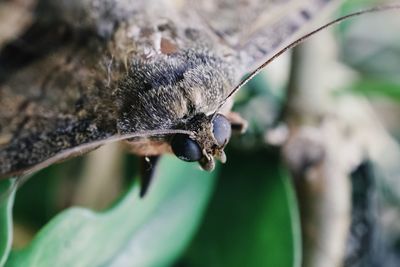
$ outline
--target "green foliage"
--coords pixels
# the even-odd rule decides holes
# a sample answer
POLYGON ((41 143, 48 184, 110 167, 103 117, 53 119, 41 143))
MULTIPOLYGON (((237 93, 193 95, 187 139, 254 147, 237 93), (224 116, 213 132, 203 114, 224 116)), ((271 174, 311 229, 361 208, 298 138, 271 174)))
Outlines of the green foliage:
POLYGON ((269 266, 273 267, 282 266, 300 266, 301 251, 300 240, 300 229, 297 205, 288 172, 282 166, 280 162, 279 153, 264 150, 245 154, 239 151, 228 151, 229 160, 222 172, 217 188, 202 226, 190 248, 183 259, 183 266, 269 266))
MULTIPOLYGON (((98 266, 102 265, 111 266, 168 266, 180 253, 185 247, 197 225, 212 190, 216 172, 210 173, 200 171, 196 165, 185 163, 171 157, 164 157, 157 168, 154 183, 145 199, 138 199, 138 185, 133 185, 125 195, 113 207, 106 211, 98 213, 82 208, 71 208, 61 213, 53 219, 39 232, 31 243, 24 249, 12 252, 6 266, 98 266)), ((6 214, 9 219, 11 214, 6 214)))
MULTIPOLYGON (((138 199, 138 187, 135 183, 114 206, 103 212, 95 212, 88 209, 76 207, 68 209, 59 214, 42 228, 28 246, 20 250, 12 251, 5 266, 169 266, 179 258, 197 228, 211 193, 218 170, 210 173, 199 170, 196 164, 189 164, 170 157, 164 157, 157 168, 155 179, 148 194, 144 199, 138 199)), ((263 151, 245 154, 234 150, 228 152, 230 159, 223 169, 216 192, 204 223, 190 248, 181 260, 188 266, 239 266, 282 266, 298 266, 300 258, 300 239, 297 207, 287 172, 280 166, 278 153, 263 151)), ((7 257, 12 237, 11 220, 12 194, 9 198, 5 209, 1 209, 1 225, 8 221, 6 229, 2 228, 2 235, 7 237, 0 240, 4 262, 7 257)), ((57 167, 47 171, 55 175, 57 167)), ((3 185, 8 185, 10 181, 3 181, 3 185)))
POLYGON ((6 261, 11 248, 12 240, 12 210, 14 199, 15 194, 15 190, 13 190, 14 182, 13 180, 5 180, 0 182, 0 198, 1 202, 0 203, 0 266, 3 266, 6 261))
POLYGON ((384 97, 390 100, 395 101, 400 101, 400 83, 392 82, 385 80, 380 80, 378 79, 374 80, 370 79, 370 80, 365 79, 352 84, 348 89, 348 91, 354 93, 362 94, 373 97, 384 97))

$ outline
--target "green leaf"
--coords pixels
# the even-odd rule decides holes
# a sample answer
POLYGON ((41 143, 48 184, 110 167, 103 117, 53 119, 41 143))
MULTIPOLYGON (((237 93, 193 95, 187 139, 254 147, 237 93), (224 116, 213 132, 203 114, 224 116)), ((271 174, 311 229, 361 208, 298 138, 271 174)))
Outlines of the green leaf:
POLYGON ((78 172, 71 174, 71 169, 78 170, 76 162, 82 159, 73 159, 59 164, 55 164, 36 173, 25 182, 21 188, 19 188, 17 192, 13 209, 14 222, 19 223, 30 228, 36 232, 60 211, 60 202, 58 201, 61 185, 67 181, 71 184, 73 184, 73 178, 78 177, 78 172))
POLYGON ((395 101, 400 101, 400 83, 396 82, 392 82, 387 80, 371 79, 364 79, 351 85, 346 91, 348 92, 362 94, 373 97, 379 96, 388 98, 395 101))
POLYGON ((12 208, 14 200, 15 194, 15 190, 14 186, 16 181, 9 179, 0 181, 0 266, 4 265, 8 257, 11 248, 12 242, 12 208))
POLYGON ((6 266, 128 266, 164 266, 175 260, 184 248, 197 226, 213 187, 213 183, 216 172, 208 173, 200 170, 196 164, 189 164, 178 160, 172 157, 164 157, 157 168, 152 186, 143 200, 138 198, 138 185, 133 186, 120 201, 107 211, 98 213, 82 208, 71 208, 58 215, 40 231, 30 245, 19 251, 12 252, 6 266))
POLYGON ((285 168, 280 164, 279 153, 269 153, 264 150, 257 153, 228 152, 228 162, 223 170, 216 190, 205 218, 199 232, 182 260, 182 265, 190 267, 201 266, 218 266, 222 267, 249 266, 269 266, 273 267, 280 266, 300 266, 301 255, 299 215, 289 175, 285 168))

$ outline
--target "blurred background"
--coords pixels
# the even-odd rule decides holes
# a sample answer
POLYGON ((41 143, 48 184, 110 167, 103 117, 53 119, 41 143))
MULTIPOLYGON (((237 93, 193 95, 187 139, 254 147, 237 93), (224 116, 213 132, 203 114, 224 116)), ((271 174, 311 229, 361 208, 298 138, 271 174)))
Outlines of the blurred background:
MULTIPOLYGON (((7 266, 69 266, 171 266, 184 267, 207 266, 349 266, 400 266, 400 123, 398 119, 400 112, 400 17, 397 11, 362 16, 328 29, 276 60, 238 93, 234 107, 249 123, 248 131, 243 136, 234 136, 226 150, 228 161, 211 173, 200 171, 198 165, 181 162, 171 156, 164 156, 156 166, 153 182, 145 198, 139 199, 138 158, 126 153, 120 144, 107 145, 85 156, 54 165, 35 174, 14 194, 3 194, 0 205, 0 260, 7 266), (12 250, 6 262, 8 248, 12 242, 12 250)), ((320 25, 330 19, 383 1, 350 0, 344 3, 339 9, 314 24, 320 25)), ((0 189, 3 193, 12 187, 13 181, 1 181, 0 189)))

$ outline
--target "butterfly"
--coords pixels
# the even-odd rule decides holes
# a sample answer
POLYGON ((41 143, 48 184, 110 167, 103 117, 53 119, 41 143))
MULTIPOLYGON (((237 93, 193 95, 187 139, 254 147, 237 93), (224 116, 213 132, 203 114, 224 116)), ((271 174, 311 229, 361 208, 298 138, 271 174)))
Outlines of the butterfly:
POLYGON ((25 175, 39 170, 54 163, 86 153, 110 142, 124 141, 132 153, 149 157, 171 152, 184 161, 197 161, 204 170, 213 170, 216 159, 226 162, 224 149, 229 141, 232 131, 243 132, 247 123, 237 114, 232 112, 232 97, 247 81, 278 56, 323 27, 299 39, 295 39, 296 34, 322 10, 338 2, 333 0, 277 0, 259 1, 255 0, 149 1, 117 1, 113 0, 91 1, 49 1, 41 0, 36 3, 33 22, 14 39, 0 42, 1 47, 0 56, 0 178, 25 175), (249 73, 249 77, 241 82, 242 77, 249 73))

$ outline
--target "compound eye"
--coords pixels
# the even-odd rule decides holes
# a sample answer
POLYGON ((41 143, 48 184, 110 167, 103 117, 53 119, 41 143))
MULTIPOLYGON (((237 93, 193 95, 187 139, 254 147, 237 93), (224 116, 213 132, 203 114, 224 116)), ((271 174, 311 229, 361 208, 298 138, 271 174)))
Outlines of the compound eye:
POLYGON ((214 137, 217 141, 218 145, 221 146, 225 145, 229 140, 231 135, 231 125, 227 118, 221 114, 217 114, 212 123, 213 123, 213 133, 214 137))
POLYGON ((202 157, 202 154, 201 149, 197 142, 189 138, 189 136, 184 134, 176 134, 173 138, 171 142, 171 147, 175 155, 180 159, 189 162, 199 161, 202 157))

